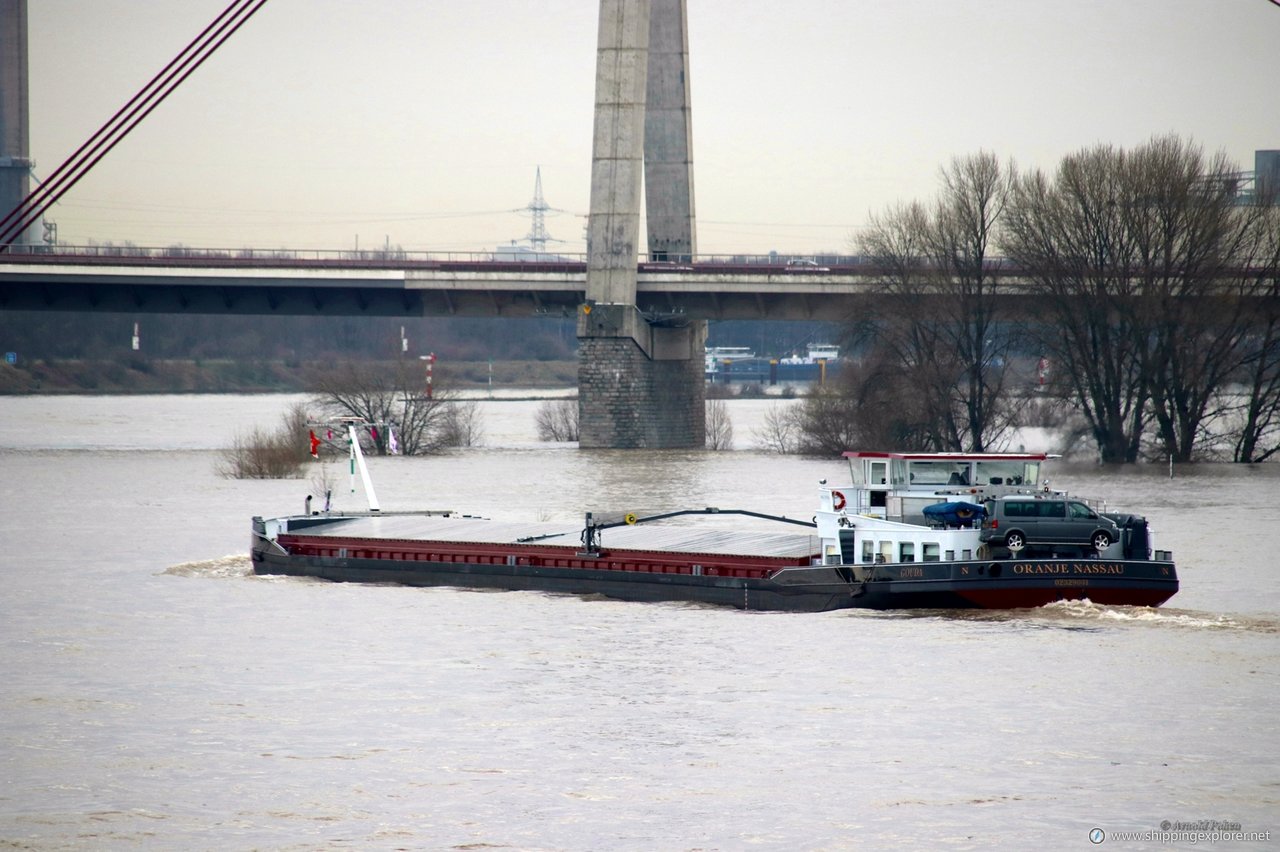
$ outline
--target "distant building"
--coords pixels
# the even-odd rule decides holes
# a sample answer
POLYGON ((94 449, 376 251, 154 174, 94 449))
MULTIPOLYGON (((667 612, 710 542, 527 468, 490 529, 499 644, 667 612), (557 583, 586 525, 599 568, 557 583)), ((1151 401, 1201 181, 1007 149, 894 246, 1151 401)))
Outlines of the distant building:
POLYGON ((1254 188, 1254 197, 1266 197, 1275 201, 1280 190, 1280 150, 1256 150, 1255 155, 1254 188))

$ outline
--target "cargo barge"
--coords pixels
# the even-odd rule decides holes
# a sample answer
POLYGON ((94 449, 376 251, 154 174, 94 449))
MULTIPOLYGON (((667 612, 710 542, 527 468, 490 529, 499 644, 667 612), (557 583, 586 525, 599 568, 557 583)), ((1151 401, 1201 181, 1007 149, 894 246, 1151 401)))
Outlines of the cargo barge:
POLYGON ((1033 501, 1061 495, 1039 481, 1044 454, 847 453, 852 475, 849 485, 818 484, 818 507, 811 518, 795 519, 748 511, 710 508, 600 519, 587 515, 584 524, 516 523, 442 512, 322 512, 252 520, 251 557, 255 573, 304 576, 343 582, 366 582, 596 595, 630 601, 684 601, 754 610, 823 611, 847 608, 1020 608, 1084 598, 1103 605, 1159 606, 1179 590, 1172 554, 1155 548, 1151 529, 1141 516, 1099 510, 1099 517, 1114 519, 1115 541, 1014 541, 1014 550, 982 541, 987 502, 1018 493, 1033 501), (762 530, 763 522, 777 523, 778 532, 762 530))

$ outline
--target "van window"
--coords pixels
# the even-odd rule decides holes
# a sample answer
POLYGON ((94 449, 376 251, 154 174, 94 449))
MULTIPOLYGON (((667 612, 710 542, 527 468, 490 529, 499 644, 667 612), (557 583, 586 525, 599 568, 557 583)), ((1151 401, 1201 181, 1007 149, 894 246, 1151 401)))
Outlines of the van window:
POLYGON ((1065 516, 1065 509, 1064 502, 1060 500, 1011 500, 1004 503, 1004 513, 1006 517, 1015 518, 1061 518, 1065 516))
POLYGON ((1096 519, 1098 516, 1090 507, 1082 503, 1072 501, 1069 505, 1071 517, 1077 519, 1096 519))

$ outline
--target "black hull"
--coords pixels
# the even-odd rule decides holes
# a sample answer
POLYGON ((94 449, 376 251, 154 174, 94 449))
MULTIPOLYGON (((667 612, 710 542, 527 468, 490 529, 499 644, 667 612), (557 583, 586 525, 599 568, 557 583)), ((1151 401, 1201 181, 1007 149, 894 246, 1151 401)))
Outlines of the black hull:
POLYGON ((818 612, 848 607, 852 592, 849 584, 838 582, 823 587, 785 588, 766 580, 663 574, 627 574, 615 571, 475 565, 460 563, 419 563, 363 559, 338 559, 255 553, 254 571, 258 574, 303 576, 339 582, 384 583, 423 587, 439 586, 489 590, 534 591, 576 595, 597 595, 619 600, 639 602, 693 602, 755 610, 818 612))
POLYGON ((851 608, 879 609, 1030 608, 1055 601, 1087 598, 1101 604, 1157 606, 1177 592, 1178 583, 1172 562, 1134 561, 1102 561, 1096 559, 1030 560, 1002 560, 961 563, 921 563, 877 566, 873 578, 863 583, 851 579, 846 566, 789 567, 767 578, 718 577, 683 574, 627 573, 605 570, 287 555, 266 539, 255 536, 252 557, 256 574, 304 576, 334 581, 596 595, 631 602, 694 602, 749 610, 817 612, 851 608))

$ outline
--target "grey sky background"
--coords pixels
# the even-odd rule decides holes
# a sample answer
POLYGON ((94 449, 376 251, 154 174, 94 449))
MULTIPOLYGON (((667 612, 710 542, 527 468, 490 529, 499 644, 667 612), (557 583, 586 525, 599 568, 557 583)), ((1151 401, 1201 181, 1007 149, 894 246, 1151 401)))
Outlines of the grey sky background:
MULTIPOLYGON (((1064 154, 1101 142, 1129 148, 1165 132, 1183 135, 1252 169, 1254 150, 1280 148, 1280 6, 1262 0, 689 0, 695 187, 700 253, 844 251, 871 214, 899 201, 933 198, 940 165, 984 148, 1025 168, 1053 169, 1064 154)), ((531 220, 517 211, 532 199, 535 167, 541 166, 546 201, 565 211, 547 219, 557 250, 581 252, 589 186, 597 1, 589 0, 272 0, 51 212, 63 243, 105 242, 235 248, 373 248, 388 242, 413 250, 486 250, 527 235, 531 220)), ((29 0, 31 150, 41 178, 49 174, 227 5, 225 0, 29 0)))

